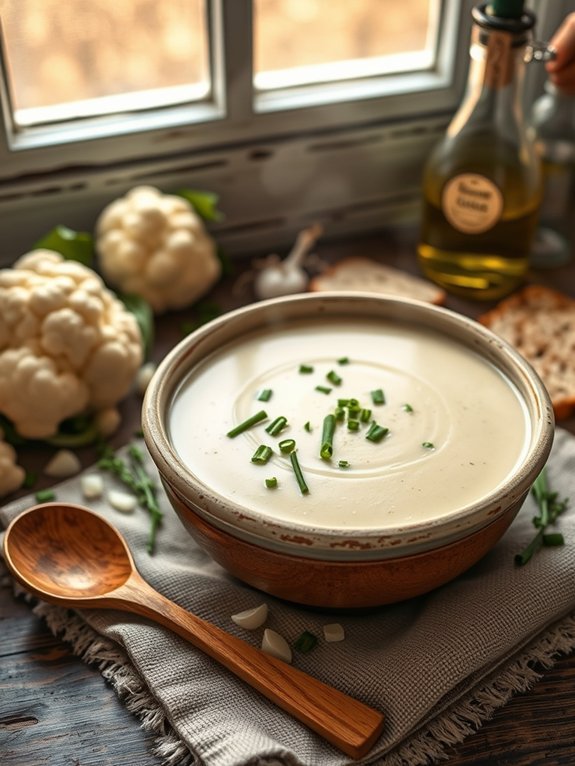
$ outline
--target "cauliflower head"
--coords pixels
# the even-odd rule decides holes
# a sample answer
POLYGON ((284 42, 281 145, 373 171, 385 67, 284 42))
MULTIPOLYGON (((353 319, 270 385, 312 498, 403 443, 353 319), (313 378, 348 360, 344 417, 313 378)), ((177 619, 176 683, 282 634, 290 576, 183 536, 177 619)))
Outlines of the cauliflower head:
POLYGON ((21 436, 28 438, 47 438, 55 435, 62 420, 86 412, 97 413, 114 407, 130 390, 143 359, 143 344, 136 320, 93 270, 77 262, 65 260, 55 252, 38 249, 20 258, 12 268, 0 270, 0 412, 10 419, 21 436))
POLYGON ((221 275, 221 264, 216 254, 215 243, 206 231, 203 223, 186 200, 177 196, 165 194, 154 187, 140 185, 104 208, 96 223, 96 250, 99 261, 99 269, 108 284, 124 293, 138 295, 148 302, 156 314, 189 306, 211 288, 221 275))
POLYGON ((25 472, 23 468, 16 463, 17 457, 15 450, 9 443, 4 440, 4 433, 0 428, 0 497, 8 494, 20 488, 24 482, 25 476, 25 472))

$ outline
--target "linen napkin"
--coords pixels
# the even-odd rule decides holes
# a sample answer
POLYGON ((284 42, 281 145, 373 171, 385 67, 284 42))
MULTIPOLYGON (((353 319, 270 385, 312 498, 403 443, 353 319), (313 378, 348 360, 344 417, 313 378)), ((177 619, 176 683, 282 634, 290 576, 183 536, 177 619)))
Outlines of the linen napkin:
MULTIPOLYGON (((462 740, 517 691, 527 689, 537 678, 534 662, 551 665, 556 657, 575 648, 575 508, 565 511, 556 527, 565 537, 565 546, 543 549, 524 567, 515 566, 514 555, 532 539, 536 507, 531 496, 503 538, 483 560, 454 581, 423 597, 358 614, 336 614, 292 605, 265 595, 229 576, 193 543, 161 492, 160 499, 165 515, 153 557, 146 552, 148 517, 142 509, 127 516, 111 509, 105 499, 89 502, 92 508, 112 521, 126 536, 141 574, 159 591, 190 611, 257 646, 264 630, 244 631, 233 622, 230 615, 266 602, 269 608, 268 626, 292 642, 306 629, 321 639, 310 654, 293 653, 295 666, 382 711, 386 718, 383 734, 366 758, 355 763, 395 766, 430 763, 441 756, 447 746, 462 740), (341 622, 346 640, 327 644, 321 637, 323 624, 341 622)), ((260 764, 342 766, 351 760, 179 637, 145 619, 114 611, 72 612, 40 603, 36 607, 53 631, 71 643, 73 650, 87 661, 97 663, 127 706, 159 734, 157 751, 165 765, 234 766, 260 764)), ((551 488, 575 503, 575 438, 558 428, 547 470, 551 488)), ((79 476, 56 487, 57 499, 85 504, 81 494, 79 476)), ((0 508, 1 526, 35 502, 31 496, 0 508)), ((114 477, 104 475, 108 488, 117 488, 114 477)))

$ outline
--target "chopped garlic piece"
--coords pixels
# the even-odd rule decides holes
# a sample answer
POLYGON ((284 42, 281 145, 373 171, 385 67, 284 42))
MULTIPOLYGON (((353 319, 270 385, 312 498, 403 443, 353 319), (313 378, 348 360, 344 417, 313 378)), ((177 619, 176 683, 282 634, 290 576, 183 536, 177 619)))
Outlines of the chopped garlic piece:
POLYGON ((270 629, 265 629, 261 646, 262 651, 268 654, 286 662, 291 664, 292 658, 292 652, 286 640, 278 633, 270 629))
POLYGON ((50 477, 59 478, 66 478, 77 474, 81 469, 81 462, 75 453, 66 449, 62 449, 56 453, 44 468, 44 473, 50 477))
POLYGON ((84 498, 89 499, 93 499, 100 498, 103 493, 104 485, 102 477, 97 474, 91 474, 85 475, 81 478, 81 487, 84 498))
POLYGON ((157 365, 151 361, 141 366, 136 376, 136 389, 140 396, 144 394, 156 369, 157 365))
POLYGON ((344 640, 345 636, 344 628, 341 624, 337 623, 327 624, 323 626, 324 639, 328 642, 338 642, 344 640))
POLYGON ((108 501, 114 509, 124 513, 131 513, 136 508, 137 502, 137 498, 131 494, 116 490, 111 490, 107 496, 108 501))
POLYGON ((264 603, 259 606, 251 609, 246 610, 231 616, 231 619, 239 626, 248 630, 253 630, 262 626, 266 621, 268 614, 268 605, 264 603))

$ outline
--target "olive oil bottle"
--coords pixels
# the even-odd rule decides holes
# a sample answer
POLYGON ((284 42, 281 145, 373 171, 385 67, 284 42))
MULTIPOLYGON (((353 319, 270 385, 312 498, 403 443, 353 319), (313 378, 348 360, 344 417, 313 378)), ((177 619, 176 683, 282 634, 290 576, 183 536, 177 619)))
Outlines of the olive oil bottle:
POLYGON ((466 94, 444 137, 432 152, 424 170, 422 223, 418 255, 420 267, 428 277, 449 291, 468 297, 489 300, 497 299, 509 293, 522 282, 529 265, 529 255, 537 226, 542 190, 540 161, 524 120, 521 100, 527 48, 535 21, 534 15, 524 9, 522 0, 495 0, 474 7, 469 72, 466 94))

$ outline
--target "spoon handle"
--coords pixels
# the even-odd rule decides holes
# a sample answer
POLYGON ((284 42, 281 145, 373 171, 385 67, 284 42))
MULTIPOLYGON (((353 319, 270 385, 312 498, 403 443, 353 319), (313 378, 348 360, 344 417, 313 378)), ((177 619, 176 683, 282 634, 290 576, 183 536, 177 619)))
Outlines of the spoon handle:
POLYGON ((369 751, 381 732, 383 723, 383 715, 355 699, 256 648, 185 610, 156 591, 137 575, 133 575, 127 582, 106 599, 108 603, 103 605, 131 611, 147 617, 169 628, 210 656, 286 711, 352 758, 360 758, 369 751))

